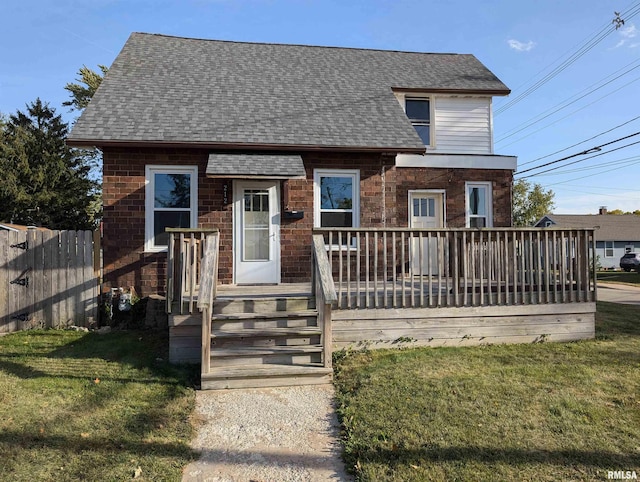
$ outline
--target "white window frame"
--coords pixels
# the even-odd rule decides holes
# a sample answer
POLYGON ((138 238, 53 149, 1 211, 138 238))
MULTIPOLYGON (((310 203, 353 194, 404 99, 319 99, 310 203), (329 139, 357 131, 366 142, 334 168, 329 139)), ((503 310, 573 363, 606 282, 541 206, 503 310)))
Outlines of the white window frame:
POLYGON ((615 249, 614 241, 604 241, 604 254, 605 258, 613 258, 615 253, 614 247, 615 249), (607 254, 608 250, 610 250, 611 254, 607 254))
MULTIPOLYGON (((314 169, 314 227, 319 228, 324 228, 338 230, 342 228, 338 227, 321 226, 321 212, 345 212, 349 210, 331 210, 321 209, 321 204, 320 181, 322 177, 351 177, 353 181, 352 218, 352 228, 358 228, 360 225, 360 171, 347 169, 314 169)), ((347 249, 347 246, 334 244, 330 246, 328 244, 326 249, 347 249)), ((351 241, 349 248, 355 250, 355 236, 351 241)))
POLYGON ((471 217, 485 217, 486 219, 485 227, 493 227, 493 203, 492 182, 465 182, 465 218, 466 228, 470 227, 470 223, 471 217), (486 189, 485 203, 486 201, 485 209, 488 215, 484 216, 472 216, 470 210, 470 198, 469 193, 471 188, 477 188, 481 187, 486 189))
MULTIPOLYGON (((145 165, 145 252, 167 252, 167 246, 156 246, 154 243, 154 213, 156 209, 154 205, 155 181, 155 174, 191 174, 190 185, 191 192, 189 212, 190 210, 190 228, 197 228, 198 184, 198 166, 151 165, 145 165)), ((185 211, 187 208, 157 208, 164 211, 185 211)))
POLYGON ((395 97, 399 100, 403 110, 406 114, 406 99, 427 100, 429 101, 430 116, 429 123, 429 144, 425 144, 425 148, 433 149, 436 147, 435 142, 435 96, 423 93, 405 93, 397 92, 395 97))

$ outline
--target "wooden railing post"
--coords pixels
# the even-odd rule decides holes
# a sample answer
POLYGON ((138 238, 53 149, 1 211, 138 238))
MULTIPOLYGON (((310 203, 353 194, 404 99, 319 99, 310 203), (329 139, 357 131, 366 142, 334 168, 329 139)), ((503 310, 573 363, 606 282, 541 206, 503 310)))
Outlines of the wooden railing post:
POLYGON ((313 265, 314 273, 313 278, 315 282, 313 288, 316 299, 316 306, 318 313, 318 322, 322 324, 323 363, 326 368, 331 368, 332 364, 332 306, 338 299, 335 289, 331 268, 327 255, 323 234, 313 235, 313 265))
POLYGON ((219 243, 219 233, 215 233, 206 235, 201 266, 202 268, 200 282, 200 287, 197 306, 202 315, 201 325, 201 374, 207 374, 210 370, 211 346, 211 317, 213 302, 216 294, 217 274, 219 243))

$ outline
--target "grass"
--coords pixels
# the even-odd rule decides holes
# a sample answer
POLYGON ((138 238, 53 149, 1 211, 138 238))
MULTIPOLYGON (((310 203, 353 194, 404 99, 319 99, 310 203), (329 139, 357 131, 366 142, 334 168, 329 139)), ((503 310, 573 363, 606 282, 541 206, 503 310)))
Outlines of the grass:
POLYGON ((346 463, 360 481, 493 480, 606 480, 608 470, 640 470, 640 307, 600 302, 598 306, 596 340, 559 344, 503 345, 462 348, 387 350, 337 354, 335 377, 338 395, 338 410, 344 429, 346 463))
POLYGON ((618 271, 601 271, 597 273, 597 278, 598 282, 609 282, 625 284, 632 285, 640 286, 640 274, 634 271, 630 272, 618 271))
POLYGON ((188 369, 172 367, 167 362, 167 334, 147 331, 114 332, 108 335, 56 330, 22 332, 0 337, 0 472, 2 480, 23 481, 130 480, 137 474, 136 480, 180 480, 182 467, 196 457, 188 445, 193 430, 189 418, 194 405, 194 391, 188 386, 193 375, 188 369))

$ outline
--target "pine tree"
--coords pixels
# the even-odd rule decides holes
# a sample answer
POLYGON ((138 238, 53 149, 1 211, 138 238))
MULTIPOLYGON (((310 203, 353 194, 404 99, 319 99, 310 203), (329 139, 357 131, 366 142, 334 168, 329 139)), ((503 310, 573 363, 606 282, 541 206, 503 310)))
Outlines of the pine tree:
POLYGON ((65 143, 68 127, 49 105, 38 99, 26 107, 26 112, 19 111, 9 117, 0 129, 0 220, 20 224, 33 224, 55 229, 93 229, 96 225, 95 203, 97 184, 89 178, 90 167, 88 159, 79 151, 69 148, 65 143))

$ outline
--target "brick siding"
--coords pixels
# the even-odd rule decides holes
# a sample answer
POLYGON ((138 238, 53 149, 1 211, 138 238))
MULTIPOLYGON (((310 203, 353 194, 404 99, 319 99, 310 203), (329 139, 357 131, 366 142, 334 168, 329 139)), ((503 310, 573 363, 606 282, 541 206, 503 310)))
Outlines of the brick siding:
MULTIPOLYGON (((292 179, 281 183, 282 210, 304 211, 304 218, 297 220, 287 220, 282 216, 280 233, 281 247, 282 282, 308 281, 310 270, 310 248, 313 223, 313 169, 360 169, 360 227, 404 227, 408 225, 407 198, 409 189, 446 189, 447 215, 447 226, 460 227, 465 225, 464 189, 466 181, 489 181, 493 187, 494 226, 509 226, 511 222, 511 171, 497 170, 398 168, 394 167, 394 157, 377 154, 312 153, 303 155, 306 171, 306 179, 292 179)), ((219 269, 220 282, 227 283, 233 282, 233 257, 232 180, 210 179, 204 175, 209 152, 203 150, 104 148, 103 202, 104 206, 103 229, 105 281, 109 287, 134 287, 142 296, 164 292, 166 272, 166 253, 144 253, 145 229, 145 166, 149 164, 198 166, 198 227, 219 228, 221 235, 219 269), (225 185, 227 189, 227 203, 224 202, 225 185)))

